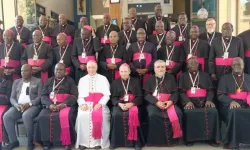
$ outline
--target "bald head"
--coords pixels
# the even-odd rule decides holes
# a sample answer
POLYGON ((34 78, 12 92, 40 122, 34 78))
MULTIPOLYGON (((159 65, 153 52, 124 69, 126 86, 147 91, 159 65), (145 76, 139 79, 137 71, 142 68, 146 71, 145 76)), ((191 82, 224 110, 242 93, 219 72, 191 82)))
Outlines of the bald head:
POLYGON ((119 40, 118 33, 115 31, 111 31, 109 35, 110 43, 113 44, 117 44, 118 40, 119 40))
POLYGON ((190 38, 194 40, 196 40, 198 38, 199 34, 199 27, 195 25, 193 25, 190 30, 190 38))
POLYGON ((43 35, 42 37, 42 32, 39 30, 35 30, 32 35, 33 37, 33 38, 34 43, 40 43, 42 41, 43 35))
POLYGON ((56 79, 61 79, 65 77, 66 68, 65 64, 61 63, 57 63, 55 67, 55 72, 54 72, 56 79))
POLYGON ((156 5, 154 9, 155 11, 155 16, 157 17, 161 17, 162 15, 162 10, 161 5, 156 5))
POLYGON ((104 25, 109 25, 111 20, 111 18, 110 14, 106 13, 103 15, 103 21, 104 25))
POLYGON ((129 14, 129 17, 132 19, 136 19, 137 14, 136 10, 137 9, 133 7, 128 10, 129 14))
POLYGON ((39 24, 41 27, 45 27, 47 24, 47 20, 46 16, 42 15, 39 17, 39 24))
POLYGON ((5 30, 3 34, 3 38, 5 43, 10 44, 13 42, 13 31, 9 29, 7 30, 5 30))
POLYGON ((67 35, 65 33, 61 33, 59 34, 58 34, 57 38, 57 42, 60 47, 65 46, 67 43, 67 35))
POLYGON ((64 14, 60 14, 59 17, 59 24, 62 25, 66 24, 67 22, 66 16, 64 14))
POLYGON ((15 25, 18 27, 23 26, 23 21, 24 23, 23 17, 19 15, 18 14, 15 18, 15 25))

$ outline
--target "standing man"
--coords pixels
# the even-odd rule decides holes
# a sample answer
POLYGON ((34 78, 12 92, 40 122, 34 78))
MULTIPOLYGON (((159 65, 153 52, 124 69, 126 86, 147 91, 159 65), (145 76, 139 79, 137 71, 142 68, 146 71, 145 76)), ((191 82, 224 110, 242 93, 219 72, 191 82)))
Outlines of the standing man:
POLYGON ((66 75, 68 75, 72 77, 73 70, 71 58, 72 50, 72 45, 68 44, 67 43, 67 35, 64 33, 59 33, 57 37, 57 40, 58 46, 53 49, 54 63, 55 64, 54 66, 58 63, 63 63, 65 65, 66 69, 65 68, 66 75))
POLYGON ((80 20, 80 28, 75 31, 74 40, 76 38, 80 38, 81 36, 82 31, 84 26, 87 25, 89 25, 88 20, 86 17, 81 17, 80 20))
POLYGON ((128 18, 123 19, 123 30, 118 33, 119 37, 119 45, 121 45, 126 46, 126 50, 128 50, 128 49, 131 44, 132 43, 137 42, 136 33, 136 31, 132 29, 131 19, 127 17, 128 18))
POLYGON ((57 46, 57 39, 56 39, 58 34, 63 32, 64 33, 67 35, 67 44, 73 44, 74 34, 75 34, 75 30, 74 26, 67 24, 67 20, 65 15, 64 14, 60 14, 58 20, 59 18, 59 25, 58 25, 53 29, 52 38, 52 46, 55 47, 57 46))
POLYGON ((16 135, 15 130, 15 124, 18 119, 22 118, 27 135, 28 139, 27 148, 27 150, 34 150, 35 147, 33 143, 34 133, 34 123, 33 119, 39 114, 40 110, 40 103, 41 93, 43 85, 41 79, 36 78, 32 76, 32 68, 31 66, 26 64, 22 66, 21 72, 22 76, 22 79, 18 79, 14 81, 12 88, 11 96, 10 101, 12 105, 12 107, 4 114, 3 119, 4 125, 7 132, 8 137, 9 141, 8 145, 5 148, 5 150, 11 150, 19 146, 19 142, 16 135))
POLYGON ((232 73, 226 75, 222 77, 219 83, 217 94, 218 94, 218 99, 221 104, 221 113, 222 119, 226 124, 226 131, 225 136, 223 140, 224 148, 227 149, 239 150, 239 143, 250 144, 250 134, 248 134, 249 122, 250 122, 249 118, 250 110, 249 108, 250 104, 249 96, 250 92, 249 86, 250 80, 250 76, 244 73, 244 63, 242 58, 233 58, 232 65, 232 73))
POLYGON ((216 22, 213 18, 209 18, 208 20, 207 18, 206 25, 206 32, 202 33, 199 35, 199 39, 207 41, 209 44, 210 46, 211 44, 214 40, 215 38, 220 37, 221 37, 221 33, 219 32, 214 31, 216 30, 216 22))
POLYGON ((177 39, 176 37, 176 43, 179 44, 183 42, 187 39, 189 38, 190 24, 189 26, 188 21, 187 14, 184 12, 183 12, 179 14, 178 19, 177 25, 173 28, 171 29, 174 31, 175 31, 177 39))
POLYGON ((242 41, 239 38, 232 36, 233 29, 233 25, 230 23, 224 23, 222 27, 222 37, 217 37, 214 41, 211 46, 209 57, 209 73, 210 73, 213 80, 219 80, 223 75, 231 73, 231 66, 233 58, 238 57, 244 58, 244 50, 242 41))
POLYGON ((185 58, 183 50, 179 46, 174 43, 176 39, 176 33, 173 31, 171 30, 167 32, 165 40, 166 44, 166 46, 159 48, 159 50, 157 52, 157 59, 159 59, 165 61, 166 67, 167 74, 168 73, 172 74, 177 77, 177 73, 178 75, 182 69, 183 66, 185 61, 185 58))
POLYGON ((47 80, 42 91, 41 97, 41 101, 43 108, 41 112, 38 117, 37 126, 37 131, 35 137, 36 141, 39 142, 41 141, 43 145, 43 150, 49 150, 52 143, 55 146, 64 146, 65 150, 72 150, 71 146, 75 144, 75 132, 74 128, 77 110, 76 103, 78 95, 77 88, 73 79, 65 75, 65 65, 59 62, 55 67, 55 73, 54 71, 55 76, 52 77, 47 80))
POLYGON ((22 16, 18 16, 20 15, 16 16, 15 21, 15 26, 11 27, 10 30, 12 30, 14 33, 13 38, 14 36, 14 41, 18 42, 24 46, 25 47, 32 42, 30 41, 31 37, 30 36, 32 35, 30 30, 27 28, 23 26, 24 21, 22 16))
POLYGON ((141 150, 142 142, 144 141, 140 126, 141 124, 139 120, 139 107, 142 103, 142 97, 143 97, 140 85, 139 79, 134 78, 130 77, 130 70, 129 65, 125 63, 120 66, 119 71, 121 78, 114 80, 111 86, 112 104, 113 104, 112 119, 111 123, 113 128, 111 134, 111 146, 110 146, 112 150, 118 147, 124 146, 127 147, 133 147, 137 150, 141 150))
MULTIPOLYGON (((31 31, 31 35, 35 30, 40 30, 42 33, 44 43, 45 42, 50 45, 53 44, 50 42, 52 42, 51 40, 53 29, 49 27, 47 22, 49 21, 47 20, 46 16, 42 15, 39 18, 39 22, 38 26, 34 27, 31 31)), ((32 34, 31 36, 31 40, 33 40, 32 38, 32 34)))
POLYGON ((154 44, 157 49, 157 52, 162 46, 163 48, 166 44, 165 38, 166 34, 166 31, 164 31, 164 23, 161 21, 157 21, 155 25, 155 28, 156 34, 150 35, 148 41, 154 44))
POLYGON ((9 30, 4 31, 3 35, 4 43, 0 45, 0 51, 1 67, 5 68, 4 69, 4 74, 6 79, 14 81, 16 79, 20 78, 21 70, 21 62, 20 60, 24 50, 24 47, 20 44, 19 43, 14 41, 13 38, 14 34, 12 30, 8 29, 9 30))
POLYGON ((183 68, 183 70, 184 72, 188 70, 187 67, 187 60, 192 57, 194 57, 198 60, 199 64, 199 70, 201 70, 204 72, 208 72, 208 61, 210 46, 207 42, 198 38, 199 34, 199 27, 194 25, 194 26, 191 27, 190 32, 190 38, 182 43, 181 46, 182 50, 183 48, 184 55, 186 59, 186 62, 183 68))
POLYGON ((107 13, 103 15, 103 23, 104 25, 99 26, 97 29, 95 35, 96 33, 96 35, 100 40, 102 44, 108 44, 110 43, 109 36, 110 32, 113 31, 119 32, 120 30, 118 26, 110 23, 111 22, 111 18, 110 14, 107 14, 107 13))
POLYGON ((96 53, 94 47, 92 33, 92 27, 88 25, 85 25, 82 30, 81 35, 81 37, 74 39, 74 41, 71 59, 72 59, 72 62, 75 68, 75 81, 78 85, 80 78, 86 75, 87 75, 87 63, 92 60, 95 61, 96 61, 96 53))
POLYGON ((155 27, 156 22, 158 21, 162 21, 164 24, 164 28, 162 28, 166 31, 169 31, 171 29, 170 24, 170 22, 168 18, 163 16, 162 15, 162 10, 161 5, 156 5, 154 9, 155 11, 155 16, 148 19, 147 24, 147 35, 149 35, 156 34, 155 27))
POLYGON ((78 87, 79 92, 78 103, 78 107, 79 105, 78 111, 75 129, 76 129, 77 135, 76 148, 80 148, 80 150, 85 150, 86 148, 103 149, 109 148, 110 144, 109 138, 110 130, 110 111, 106 104, 110 98, 110 86, 108 81, 105 77, 101 75, 96 73, 97 71, 97 63, 94 61, 89 61, 87 64, 87 68, 88 74, 80 79, 78 87))
POLYGON ((152 74, 153 69, 153 65, 155 61, 157 58, 157 51, 155 47, 152 43, 146 41, 146 31, 143 29, 141 28, 137 30, 137 40, 138 42, 133 43, 128 50, 129 60, 129 64, 132 71, 134 77, 140 78, 142 84, 143 83, 144 83, 148 77, 152 74))
POLYGON ((154 64, 155 75, 152 75, 146 82, 144 86, 145 95, 145 99, 148 103, 147 107, 148 117, 148 129, 147 144, 155 146, 172 146, 179 143, 178 142, 183 135, 183 132, 181 127, 182 119, 182 114, 181 110, 177 106, 178 96, 178 92, 176 82, 174 76, 166 73, 165 61, 161 60, 157 60, 154 64))
POLYGON ((209 74, 202 71, 199 71, 198 66, 198 60, 193 57, 188 60, 188 71, 180 75, 179 82, 179 89, 181 103, 183 107, 184 111, 185 120, 184 124, 186 145, 191 146, 197 141, 207 141, 210 145, 214 147, 218 147, 218 144, 216 142, 221 140, 220 123, 219 119, 219 115, 215 107, 214 100, 214 91, 211 79, 209 76, 209 74))
MULTIPOLYGON (((102 75, 106 76, 110 84, 112 83, 112 81, 118 78, 120 78, 119 69, 120 65, 128 62, 128 55, 125 46, 119 45, 118 42, 119 39, 118 34, 116 31, 112 31, 109 36, 110 38, 110 45, 107 45, 105 46, 100 54, 100 64, 99 66, 101 70, 100 70, 102 75)), ((96 48, 97 45, 95 45, 95 50, 100 48, 96 48)), ((99 46, 101 45, 100 43, 99 46)))
POLYGON ((42 79, 43 83, 48 79, 48 72, 53 63, 53 54, 50 46, 42 41, 42 32, 38 30, 37 30, 33 32, 33 39, 34 43, 27 46, 21 58, 22 62, 22 64, 28 64, 32 66, 32 70, 34 75, 35 76, 42 79))

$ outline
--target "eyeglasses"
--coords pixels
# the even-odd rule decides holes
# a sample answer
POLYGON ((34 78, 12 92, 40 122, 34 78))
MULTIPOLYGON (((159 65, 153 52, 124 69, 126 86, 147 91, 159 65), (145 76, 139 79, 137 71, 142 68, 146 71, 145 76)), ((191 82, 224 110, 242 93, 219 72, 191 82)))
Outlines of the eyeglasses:
POLYGON ((206 24, 206 26, 211 26, 216 24, 214 23, 212 24, 206 24))

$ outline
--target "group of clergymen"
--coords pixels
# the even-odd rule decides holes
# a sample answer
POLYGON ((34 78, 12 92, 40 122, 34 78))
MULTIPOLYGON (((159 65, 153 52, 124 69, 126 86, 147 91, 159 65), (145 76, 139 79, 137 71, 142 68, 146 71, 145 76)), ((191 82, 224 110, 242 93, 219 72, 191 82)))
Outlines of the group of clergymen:
POLYGON ((168 18, 162 16, 161 5, 155 6, 155 16, 148 19, 147 23, 136 18, 136 8, 129 8, 129 17, 123 19, 122 30, 120 31, 118 26, 110 24, 110 14, 104 14, 103 19, 104 24, 95 31, 88 25, 86 17, 81 18, 81 28, 75 31, 73 27, 66 23, 65 15, 59 15, 59 25, 52 30, 46 24, 46 17, 40 16, 39 24, 32 32, 23 26, 23 17, 17 16, 15 20, 15 26, 3 32, 3 42, 0 46, 0 57, 1 61, 0 76, 0 135, 0 140, 5 150, 11 150, 19 145, 15 131, 15 122, 22 117, 28 138, 27 150, 33 150, 36 144, 41 144, 44 150, 48 150, 53 146, 63 146, 68 150, 74 146, 83 150, 87 148, 103 149, 107 148, 114 149, 118 147, 133 147, 138 150, 144 145, 153 146, 172 146, 178 144, 183 138, 187 146, 191 146, 196 141, 206 141, 212 146, 218 146, 221 140, 220 119, 226 123, 226 134, 223 140, 224 148, 238 149, 240 143, 250 144, 249 124, 250 106, 250 76, 246 73, 250 73, 250 30, 246 31, 237 37, 232 36, 233 25, 229 23, 223 24, 221 33, 215 32, 215 20, 210 18, 206 23, 207 32, 200 34, 198 26, 190 26, 187 22, 187 16, 184 12, 179 14, 177 25, 171 29, 168 18))

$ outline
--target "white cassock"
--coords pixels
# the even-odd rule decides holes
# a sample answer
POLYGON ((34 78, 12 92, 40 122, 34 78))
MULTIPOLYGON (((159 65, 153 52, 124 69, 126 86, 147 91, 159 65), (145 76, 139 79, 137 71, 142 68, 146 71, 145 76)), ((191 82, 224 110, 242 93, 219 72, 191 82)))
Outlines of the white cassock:
POLYGON ((91 76, 87 75, 81 78, 78 85, 79 96, 78 97, 78 112, 75 129, 76 129, 77 134, 77 138, 75 147, 79 149, 79 145, 84 146, 88 148, 93 148, 96 146, 100 146, 104 149, 105 148, 109 148, 110 144, 109 138, 110 130, 110 111, 106 104, 109 101, 110 97, 110 86, 108 81, 106 77, 99 74, 95 74, 97 75, 91 76), (94 139, 92 135, 92 129, 93 125, 92 120, 92 115, 93 103, 85 101, 85 98, 88 97, 90 92, 95 93, 102 93, 103 95, 101 99, 100 99, 98 103, 102 105, 102 117, 103 115, 102 124, 102 138, 100 139, 94 139), (84 104, 86 104, 90 107, 92 107, 92 109, 88 109, 87 111, 83 111, 79 108, 84 104))

